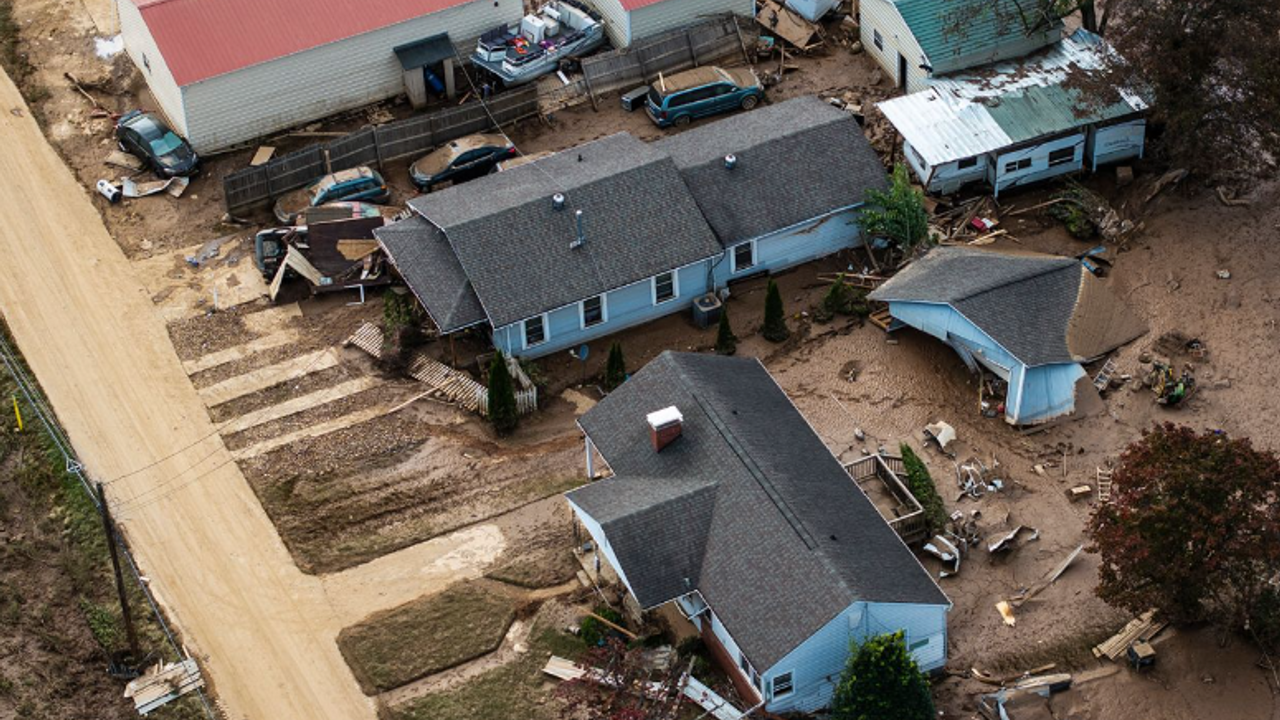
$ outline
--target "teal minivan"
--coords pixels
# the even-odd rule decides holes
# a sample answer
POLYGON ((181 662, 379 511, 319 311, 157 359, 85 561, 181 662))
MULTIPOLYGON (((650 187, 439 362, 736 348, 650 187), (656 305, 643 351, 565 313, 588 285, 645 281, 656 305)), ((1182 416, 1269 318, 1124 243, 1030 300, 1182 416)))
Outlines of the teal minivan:
POLYGON ((717 67, 706 66, 664 77, 661 73, 647 95, 646 106, 649 116, 660 127, 685 127, 695 118, 728 112, 737 109, 750 110, 757 106, 764 96, 764 86, 749 68, 722 69, 717 67))

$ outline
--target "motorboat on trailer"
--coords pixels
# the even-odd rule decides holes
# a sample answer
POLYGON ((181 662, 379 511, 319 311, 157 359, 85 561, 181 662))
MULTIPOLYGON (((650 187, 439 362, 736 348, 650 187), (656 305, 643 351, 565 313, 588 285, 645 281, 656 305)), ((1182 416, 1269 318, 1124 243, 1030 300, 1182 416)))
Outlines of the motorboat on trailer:
POLYGON ((520 85, 557 70, 561 60, 581 56, 599 47, 605 40, 604 26, 598 14, 571 0, 552 0, 541 7, 537 12, 526 15, 516 24, 498 27, 482 35, 472 56, 473 63, 493 74, 506 86, 520 85))

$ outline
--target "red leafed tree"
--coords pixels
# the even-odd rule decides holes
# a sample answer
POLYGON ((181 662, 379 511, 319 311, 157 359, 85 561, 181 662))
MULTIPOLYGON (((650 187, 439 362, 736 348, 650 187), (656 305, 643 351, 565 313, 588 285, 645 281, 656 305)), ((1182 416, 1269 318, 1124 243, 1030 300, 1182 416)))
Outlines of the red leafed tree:
POLYGON ((1113 477, 1112 502, 1097 506, 1089 525, 1093 548, 1102 557, 1098 595, 1109 603, 1137 613, 1154 607, 1172 621, 1214 620, 1241 629, 1248 624, 1250 612, 1280 568, 1280 459, 1273 453, 1255 449, 1247 439, 1233 439, 1219 432, 1198 433, 1189 428, 1166 423, 1147 432, 1124 452, 1113 477))
POLYGON ((619 639, 611 637, 601 646, 589 649, 577 663, 589 673, 583 678, 566 682, 559 689, 559 695, 564 702, 562 717, 575 720, 675 720, 684 699, 681 692, 682 673, 676 663, 664 668, 653 668, 647 663, 642 649, 629 647, 619 639))

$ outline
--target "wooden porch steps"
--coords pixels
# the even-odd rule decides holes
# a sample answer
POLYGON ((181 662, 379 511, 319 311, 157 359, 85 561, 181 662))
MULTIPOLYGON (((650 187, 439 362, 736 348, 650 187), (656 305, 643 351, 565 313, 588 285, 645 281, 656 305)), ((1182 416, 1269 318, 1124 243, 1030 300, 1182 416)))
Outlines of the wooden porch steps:
POLYGON ((1111 498, 1112 482, 1112 470, 1108 469, 1096 468, 1096 475, 1098 494, 1098 498, 1100 502, 1105 503, 1110 502, 1111 498))
POLYGON ((868 317, 869 321, 886 332, 890 332, 893 324, 893 319, 887 305, 879 307, 875 307, 868 317))

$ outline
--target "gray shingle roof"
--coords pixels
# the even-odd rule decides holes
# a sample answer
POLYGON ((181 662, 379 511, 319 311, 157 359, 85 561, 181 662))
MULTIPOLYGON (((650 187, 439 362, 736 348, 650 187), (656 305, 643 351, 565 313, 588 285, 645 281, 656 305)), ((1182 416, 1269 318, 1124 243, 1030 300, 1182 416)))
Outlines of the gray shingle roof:
POLYGON ((805 96, 738 114, 657 141, 654 145, 671 155, 721 242, 727 245, 780 230, 838 209, 863 202, 868 188, 883 188, 888 184, 882 164, 852 116, 812 96, 805 96), (725 167, 724 156, 734 154, 738 160, 732 171, 725 167))
POLYGON ((448 333, 486 321, 486 316, 463 269, 443 233, 419 216, 412 216, 406 219, 374 230, 374 234, 406 282, 417 296, 441 332, 448 333))
POLYGON ((618 134, 518 167, 410 200, 409 207, 443 230, 495 328, 718 254, 722 249, 668 156, 626 134, 618 134), (576 236, 575 213, 582 209, 585 243, 575 250, 569 247, 576 236), (564 209, 553 210, 552 196, 558 192, 567 196, 564 209))
POLYGON ((917 302, 949 304, 1020 361, 1029 366, 1083 361, 1107 352, 1145 332, 1145 326, 1075 259, 1032 253, 1008 253, 961 247, 938 247, 922 257, 870 294, 870 299, 888 302, 917 302), (1084 288, 1096 303, 1089 302, 1087 315, 1079 313, 1084 288))
POLYGON ((580 423, 616 475, 568 493, 569 500, 600 522, 641 605, 651 607, 698 588, 758 670, 771 666, 853 602, 860 600, 944 605, 949 601, 757 360, 665 352, 581 418, 580 423), (645 415, 674 404, 684 415, 683 436, 657 454, 651 449, 645 415))

